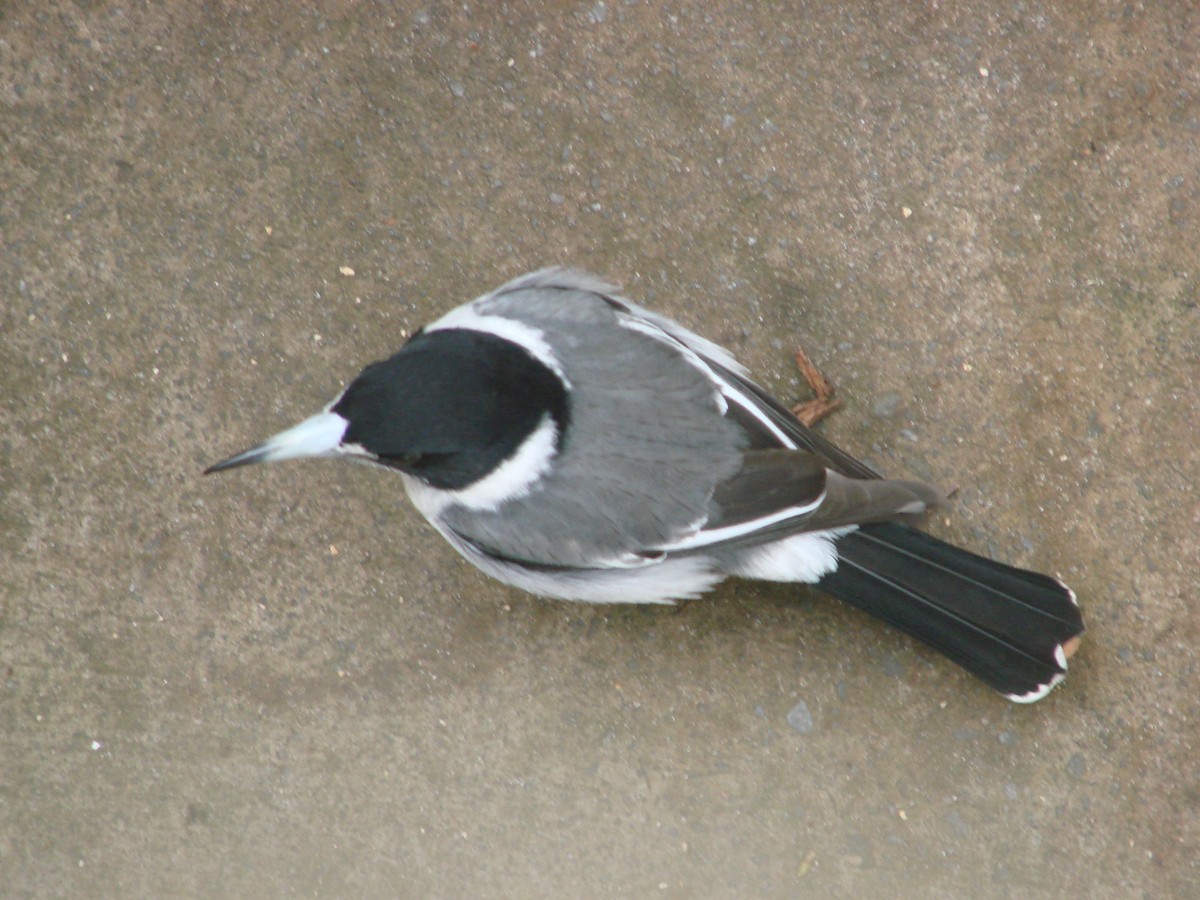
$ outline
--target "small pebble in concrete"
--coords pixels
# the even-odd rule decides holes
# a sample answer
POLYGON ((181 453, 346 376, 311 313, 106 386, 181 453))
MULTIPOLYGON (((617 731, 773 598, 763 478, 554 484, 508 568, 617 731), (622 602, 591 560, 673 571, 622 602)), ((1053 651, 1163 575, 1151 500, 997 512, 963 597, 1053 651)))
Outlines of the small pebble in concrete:
POLYGON ((1074 753, 1069 759, 1066 766, 1066 773, 1073 778, 1082 778, 1086 769, 1086 762, 1083 753, 1074 753))
POLYGON ((945 814, 944 819, 948 827, 952 829, 957 836, 961 837, 965 837, 969 835, 970 829, 968 824, 958 811, 954 810, 950 810, 945 814))
POLYGON ((788 723, 797 733, 806 734, 813 732, 815 726, 813 717, 807 705, 804 701, 799 701, 789 712, 787 716, 788 723))
POLYGON ((894 392, 889 392, 881 396, 872 406, 872 413, 876 416, 882 418, 890 417, 895 414, 901 402, 901 398, 899 394, 894 392))
POLYGON ((883 671, 887 676, 895 678, 902 678, 905 674, 905 668, 903 664, 894 654, 888 653, 883 657, 882 664, 883 671))

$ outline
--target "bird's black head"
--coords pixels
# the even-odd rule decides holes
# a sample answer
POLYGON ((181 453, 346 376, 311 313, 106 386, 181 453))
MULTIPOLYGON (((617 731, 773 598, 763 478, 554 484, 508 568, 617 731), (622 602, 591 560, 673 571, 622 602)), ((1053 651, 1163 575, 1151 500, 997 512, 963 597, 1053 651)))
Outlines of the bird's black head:
POLYGON ((560 376, 518 344, 490 334, 464 329, 447 329, 419 333, 391 358, 371 364, 354 380, 331 410, 350 422, 341 443, 360 446, 381 463, 409 473, 440 489, 459 490, 488 475, 514 452, 548 415, 553 418, 559 442, 563 441, 568 419, 568 396, 560 376))

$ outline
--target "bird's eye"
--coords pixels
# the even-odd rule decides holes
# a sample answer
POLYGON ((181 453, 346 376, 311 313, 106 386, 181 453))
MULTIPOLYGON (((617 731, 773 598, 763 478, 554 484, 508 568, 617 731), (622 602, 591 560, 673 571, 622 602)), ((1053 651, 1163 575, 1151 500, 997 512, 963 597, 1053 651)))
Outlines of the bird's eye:
POLYGON ((449 454, 430 452, 412 452, 381 457, 380 461, 389 466, 408 471, 416 471, 426 469, 437 464, 446 458, 449 454))
POLYGON ((426 458, 424 454, 413 452, 414 453, 392 454, 380 455, 377 459, 378 462, 389 467, 405 470, 418 469, 426 458))

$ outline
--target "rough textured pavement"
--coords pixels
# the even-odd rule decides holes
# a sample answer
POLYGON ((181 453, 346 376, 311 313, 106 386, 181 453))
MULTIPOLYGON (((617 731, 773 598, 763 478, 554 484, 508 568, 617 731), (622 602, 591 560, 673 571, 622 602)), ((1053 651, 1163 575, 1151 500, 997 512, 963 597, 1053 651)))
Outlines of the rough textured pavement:
POLYGON ((345 3, 0 2, 0 893, 7 897, 815 896, 1182 897, 1200 894, 1200 619, 1194 588, 1199 539, 1200 17, 1194 3, 638 3, 345 3), (363 364, 388 353, 425 320, 525 270, 561 261, 622 281, 629 295, 727 344, 781 397, 805 397, 790 351, 803 342, 847 401, 825 432, 892 474, 930 478, 958 495, 930 528, 987 554, 1060 574, 1078 590, 1091 630, 1065 687, 1034 707, 1013 706, 906 638, 802 588, 734 583, 681 611, 581 607, 524 597, 472 571, 411 511, 396 482, 363 468, 310 462, 201 479, 203 466, 315 411, 363 364))

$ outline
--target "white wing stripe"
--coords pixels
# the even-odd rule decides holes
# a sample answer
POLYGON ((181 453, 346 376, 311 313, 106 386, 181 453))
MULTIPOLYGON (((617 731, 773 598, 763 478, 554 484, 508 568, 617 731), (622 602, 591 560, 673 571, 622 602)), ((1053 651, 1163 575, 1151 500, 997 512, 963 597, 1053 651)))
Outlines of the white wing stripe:
POLYGON ((706 341, 707 347, 694 347, 688 338, 701 339, 681 329, 679 334, 668 330, 661 323, 638 314, 644 311, 638 310, 631 314, 619 314, 618 319, 621 326, 640 332, 679 349, 688 363, 705 374, 719 390, 718 405, 723 415, 727 410, 729 401, 736 403, 779 440, 783 447, 796 449, 797 445, 765 412, 757 398, 748 394, 737 384, 726 379, 709 364, 702 354, 710 348, 717 350, 735 366, 741 368, 723 349, 706 341))
POLYGON ((720 413, 724 415, 727 411, 726 384, 694 350, 677 337, 665 331, 655 323, 640 317, 618 312, 617 319, 621 327, 644 334, 661 343, 667 344, 679 352, 686 362, 706 376, 716 388, 713 397, 720 413))
POLYGON ((785 433, 763 410, 762 406, 755 397, 746 394, 736 385, 722 379, 721 382, 723 394, 747 412, 766 429, 772 433, 780 442, 783 447, 789 449, 797 449, 797 443, 785 433))
POLYGON ((656 548, 667 553, 704 547, 713 544, 753 534, 758 531, 787 520, 801 517, 817 509, 826 497, 823 490, 820 495, 810 503, 786 508, 765 516, 732 525, 697 531, 671 544, 656 548))

